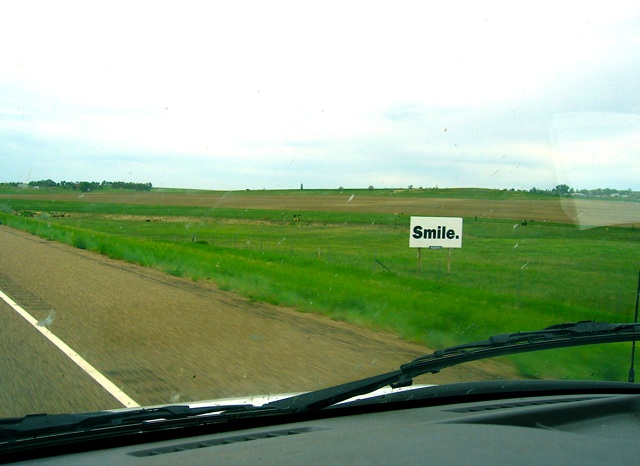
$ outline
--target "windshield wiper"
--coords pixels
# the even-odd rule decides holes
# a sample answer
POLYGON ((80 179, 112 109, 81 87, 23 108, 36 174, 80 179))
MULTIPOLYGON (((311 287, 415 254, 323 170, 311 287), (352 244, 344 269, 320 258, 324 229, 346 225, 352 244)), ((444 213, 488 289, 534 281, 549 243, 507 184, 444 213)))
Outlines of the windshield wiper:
POLYGON ((272 414, 283 411, 276 407, 265 407, 248 404, 194 407, 186 405, 174 405, 117 411, 102 411, 90 413, 66 414, 48 414, 30 415, 20 418, 0 419, 0 449, 5 445, 24 439, 31 439, 64 435, 81 434, 108 429, 113 430, 119 428, 149 426, 173 421, 190 420, 210 420, 216 418, 223 420, 231 416, 238 417, 272 414))
POLYGON ((426 373, 436 373, 445 368, 481 359, 512 354, 575 346, 640 340, 640 324, 636 323, 613 324, 605 322, 582 321, 573 323, 565 323, 551 326, 541 330, 496 335, 485 340, 449 347, 415 359, 394 371, 348 383, 295 396, 263 405, 290 410, 304 411, 321 409, 349 399, 356 396, 370 393, 386 386, 394 388, 409 386, 413 383, 413 378, 426 373))

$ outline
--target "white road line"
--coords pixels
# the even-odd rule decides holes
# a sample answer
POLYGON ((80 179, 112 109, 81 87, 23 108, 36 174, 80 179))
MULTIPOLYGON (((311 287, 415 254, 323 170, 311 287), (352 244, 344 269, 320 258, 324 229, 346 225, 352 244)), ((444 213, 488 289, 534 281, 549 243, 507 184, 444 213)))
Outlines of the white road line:
POLYGON ((0 290, 0 297, 20 315, 28 322, 62 351, 67 356, 121 403, 126 407, 139 407, 140 405, 133 400, 102 374, 49 330, 46 327, 38 325, 38 321, 31 316, 31 315, 0 290))

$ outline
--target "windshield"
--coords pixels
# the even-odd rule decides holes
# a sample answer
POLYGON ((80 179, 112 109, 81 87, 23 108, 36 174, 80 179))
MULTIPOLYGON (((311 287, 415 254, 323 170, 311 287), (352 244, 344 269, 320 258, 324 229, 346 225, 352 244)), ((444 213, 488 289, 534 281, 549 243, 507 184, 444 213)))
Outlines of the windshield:
MULTIPOLYGON (((24 2, 3 5, 0 17, 0 389, 0 418, 206 401, 302 393, 381 374, 440 349, 507 333, 537 330, 565 321, 633 322, 640 263, 640 90, 640 11, 634 2, 585 3, 563 2, 367 2, 251 2, 24 2)), ((506 379, 627 380, 631 361, 631 342, 551 350, 482 360, 417 377, 415 383, 438 384, 506 379)))

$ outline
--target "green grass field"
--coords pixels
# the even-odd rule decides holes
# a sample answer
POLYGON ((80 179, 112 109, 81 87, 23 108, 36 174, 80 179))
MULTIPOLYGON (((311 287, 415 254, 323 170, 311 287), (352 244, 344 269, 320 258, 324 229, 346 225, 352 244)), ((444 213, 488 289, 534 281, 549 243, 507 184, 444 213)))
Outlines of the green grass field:
MULTIPOLYGON (((395 333, 408 340, 439 348, 506 332, 537 329, 560 322, 584 320, 632 321, 639 262, 640 229, 630 225, 580 229, 569 223, 529 222, 526 227, 517 219, 464 217, 463 248, 451 251, 451 273, 447 273, 447 250, 424 250, 419 264, 414 249, 408 248, 410 211, 401 214, 370 211, 364 212, 325 210, 300 210, 210 207, 182 205, 178 197, 165 205, 116 202, 84 202, 59 198, 53 193, 48 199, 0 198, 0 220, 3 224, 71 245, 196 280, 210 280, 223 289, 237 291, 247 297, 395 333)), ((628 369, 628 351, 611 345, 592 349, 590 359, 573 355, 574 350, 518 357, 518 367, 523 375, 534 376, 543 372, 546 377, 623 379, 628 369)), ((277 192, 237 192, 238 198, 279 197, 329 196, 336 192, 299 191, 277 192)), ((467 190, 467 197, 497 201, 511 199, 505 191, 467 190)), ((464 190, 451 190, 449 198, 465 204, 464 190)), ((424 203, 426 189, 411 197, 410 190, 401 195, 424 203)), ((184 196, 191 193, 169 192, 170 196, 184 196)), ((446 197, 442 190, 437 190, 436 197, 446 197)))

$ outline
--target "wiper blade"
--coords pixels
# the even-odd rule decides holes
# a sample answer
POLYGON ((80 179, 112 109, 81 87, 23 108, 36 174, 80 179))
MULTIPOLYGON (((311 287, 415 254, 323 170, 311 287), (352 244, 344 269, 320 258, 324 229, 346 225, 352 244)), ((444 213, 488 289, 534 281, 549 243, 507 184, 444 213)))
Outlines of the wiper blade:
POLYGON ((508 354, 513 354, 512 349, 521 345, 547 342, 551 342, 556 349, 555 343, 573 341, 575 344, 561 346, 574 346, 579 345, 582 338, 588 337, 590 344, 604 343, 618 341, 631 341, 635 338, 624 339, 625 336, 634 335, 640 331, 640 324, 635 323, 613 324, 605 322, 581 321, 582 322, 557 324, 541 330, 497 335, 490 337, 486 340, 454 346, 436 351, 432 354, 419 357, 412 361, 411 365, 436 358, 440 358, 454 354, 466 353, 470 350, 487 348, 492 349, 504 347, 509 349, 508 354), (604 341, 590 341, 593 337, 604 337, 604 341), (618 340, 617 336, 622 336, 623 340, 618 340))
POLYGON ((249 404, 194 407, 186 405, 174 405, 118 411, 102 411, 90 413, 68 414, 50 414, 30 415, 20 418, 6 419, 0 420, 0 450, 3 445, 24 439, 30 439, 71 434, 85 433, 107 429, 116 429, 120 427, 153 425, 168 421, 195 419, 203 419, 207 416, 218 415, 222 418, 230 416, 258 415, 279 412, 279 408, 256 406, 249 404))
POLYGON ((386 386, 394 388, 409 386, 413 383, 413 378, 426 373, 436 373, 445 368, 477 360, 499 356, 566 347, 640 340, 640 323, 629 323, 613 324, 605 322, 582 321, 573 323, 566 323, 550 326, 542 330, 496 335, 485 340, 449 347, 415 359, 394 371, 368 378, 295 396, 263 405, 285 409, 301 411, 321 409, 349 399, 356 396, 367 394, 386 386))

